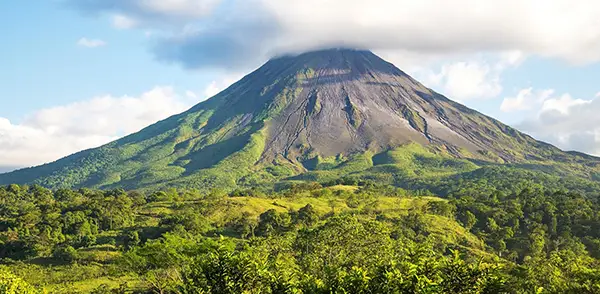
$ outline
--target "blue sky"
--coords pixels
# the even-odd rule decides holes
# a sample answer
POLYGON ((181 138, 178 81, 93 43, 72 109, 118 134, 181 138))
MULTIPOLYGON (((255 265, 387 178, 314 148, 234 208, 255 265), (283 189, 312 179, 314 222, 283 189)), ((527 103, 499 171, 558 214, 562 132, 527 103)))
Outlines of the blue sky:
POLYGON ((600 155, 600 104, 598 79, 600 75, 600 6, 593 1, 584 0, 573 4, 568 1, 512 0, 501 2, 424 0, 416 2, 407 0, 304 0, 60 0, 46 1, 0 1, 0 34, 3 38, 0 50, 0 171, 49 162, 82 149, 95 147, 183 110, 215 94, 274 55, 335 46, 367 48, 389 60, 428 86, 456 100, 562 148, 600 155))
POLYGON ((110 25, 107 17, 87 17, 80 12, 65 8, 60 2, 38 0, 34 6, 30 1, 4 1, 0 3, 0 9, 3 15, 0 33, 4 39, 0 48, 0 62, 4 70, 0 70, 0 87, 4 91, 0 101, 4 106, 0 112, 0 116, 17 121, 21 120, 25 115, 38 109, 67 104, 104 94, 119 95, 134 95, 146 91, 156 85, 175 85, 179 88, 194 91, 201 90, 216 77, 209 73, 185 70, 178 66, 155 61, 154 56, 149 52, 147 43, 150 41, 143 31, 114 29, 110 25), (87 48, 76 45, 80 38, 99 39, 108 43, 100 48, 87 48))

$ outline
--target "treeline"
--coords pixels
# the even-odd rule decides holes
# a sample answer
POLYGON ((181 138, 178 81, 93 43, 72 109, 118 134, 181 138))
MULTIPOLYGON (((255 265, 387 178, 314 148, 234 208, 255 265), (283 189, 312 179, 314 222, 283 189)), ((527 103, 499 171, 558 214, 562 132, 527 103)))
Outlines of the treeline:
POLYGON ((11 185, 0 189, 0 259, 22 260, 39 256, 47 256, 54 255, 59 259, 64 259, 77 248, 87 247, 98 244, 114 244, 117 240, 109 238, 102 239, 103 233, 133 226, 137 208, 146 202, 145 196, 135 192, 128 194, 121 190, 105 191, 99 191, 83 189, 77 191, 61 189, 54 192, 39 186, 25 186, 11 185))
MULTIPOLYGON (((325 185, 314 183, 295 183, 280 187, 277 192, 254 189, 229 192, 215 190, 210 193, 173 189, 145 194, 138 191, 50 190, 37 186, 0 186, 0 259, 7 269, 38 286, 40 282, 23 269, 32 264, 77 268, 81 272, 102 266, 104 275, 118 280, 134 276, 136 281, 127 280, 119 287, 104 285, 92 290, 96 293, 600 293, 600 206, 595 198, 577 193, 546 190, 538 185, 525 186, 519 191, 496 189, 487 193, 456 189, 444 199, 420 197, 421 192, 342 179, 325 185), (111 253, 111 258, 89 257, 89 251, 97 255, 111 253), (358 184, 354 188, 337 184, 358 184)), ((13 275, 11 279, 0 279, 0 292, 17 284, 30 290, 22 280, 13 275)))
POLYGON ((418 244, 397 233, 401 229, 393 225, 346 214, 331 217, 321 224, 313 226, 298 225, 301 219, 293 220, 295 229, 281 225, 283 216, 272 218, 273 213, 262 215, 259 227, 273 229, 260 232, 268 237, 253 238, 246 242, 238 243, 228 239, 216 240, 191 236, 182 231, 169 233, 158 240, 148 242, 125 253, 120 261, 124 267, 132 270, 145 279, 160 293, 385 293, 497 293, 509 289, 506 278, 497 265, 488 263, 467 263, 455 250, 453 255, 446 256, 435 250, 440 244, 430 240, 418 244))

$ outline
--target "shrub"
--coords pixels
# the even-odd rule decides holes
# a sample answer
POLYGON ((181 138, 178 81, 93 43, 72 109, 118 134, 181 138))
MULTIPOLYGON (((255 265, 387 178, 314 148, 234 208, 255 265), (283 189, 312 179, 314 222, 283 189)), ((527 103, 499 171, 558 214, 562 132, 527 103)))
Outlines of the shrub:
POLYGON ((54 251, 52 256, 55 260, 60 261, 66 263, 73 263, 77 258, 77 251, 71 246, 58 246, 54 251))
POLYGON ((41 292, 31 286, 20 278, 5 270, 0 268, 0 294, 36 294, 41 292))

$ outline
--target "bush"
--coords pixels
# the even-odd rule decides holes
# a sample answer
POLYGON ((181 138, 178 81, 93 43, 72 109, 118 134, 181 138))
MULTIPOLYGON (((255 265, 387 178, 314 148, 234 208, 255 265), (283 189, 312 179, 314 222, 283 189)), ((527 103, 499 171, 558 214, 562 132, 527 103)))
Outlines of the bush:
POLYGON ((53 255, 52 255, 55 260, 58 261, 66 263, 73 263, 77 258, 77 251, 71 246, 59 246, 54 250, 53 255))
POLYGON ((433 201, 428 203, 428 207, 427 208, 431 213, 442 216, 450 218, 454 218, 456 208, 453 204, 443 201, 433 201))
POLYGON ((153 202, 168 201, 172 201, 173 199, 172 195, 170 195, 163 191, 158 191, 148 195, 147 199, 147 202, 153 202))
POLYGON ((203 216, 198 212, 191 210, 186 210, 182 211, 179 211, 165 218, 160 221, 160 225, 168 227, 172 230, 177 226, 182 226, 188 232, 195 234, 202 234, 210 231, 212 227, 209 221, 203 216))
POLYGON ((286 230, 289 226, 291 221, 289 213, 279 213, 274 209, 270 209, 260 215, 259 220, 257 231, 257 235, 262 236, 270 236, 276 233, 280 233, 286 230))
POLYGON ((20 278, 5 270, 0 268, 0 294, 36 294, 41 292, 31 286, 20 278))
POLYGON ((71 242, 73 247, 76 248, 85 248, 90 247, 97 244, 96 243, 97 239, 96 236, 92 235, 86 235, 82 236, 78 236, 74 238, 71 242))
POLYGON ((307 205, 298 210, 297 214, 296 215, 296 223, 302 224, 306 226, 311 226, 315 224, 319 221, 319 216, 312 205, 311 204, 307 204, 307 205))

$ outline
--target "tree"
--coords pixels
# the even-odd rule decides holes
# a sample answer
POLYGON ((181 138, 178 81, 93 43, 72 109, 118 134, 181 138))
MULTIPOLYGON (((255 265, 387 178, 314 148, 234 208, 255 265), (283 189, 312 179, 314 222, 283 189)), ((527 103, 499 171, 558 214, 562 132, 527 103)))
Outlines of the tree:
POLYGON ((134 205, 137 207, 141 206, 147 203, 147 199, 145 194, 142 192, 133 190, 135 191, 129 191, 128 195, 132 200, 134 205))
POLYGON ((74 238, 71 242, 72 246, 75 248, 86 248, 92 246, 96 244, 97 239, 95 235, 79 235, 74 238))
POLYGON ((277 233, 281 232, 287 229, 290 223, 290 216, 287 212, 279 213, 274 209, 270 209, 263 213, 259 217, 259 222, 257 230, 257 234, 261 236, 270 236, 277 233))
POLYGON ((171 195, 170 195, 163 191, 156 191, 146 197, 147 202, 155 202, 166 201, 170 201, 172 200, 171 195))
POLYGON ((267 292, 268 285, 260 274, 266 271, 260 267, 261 264, 249 259, 244 256, 223 248, 219 248, 206 256, 196 259, 192 265, 182 274, 183 280, 181 292, 186 293, 217 293, 227 294, 244 293, 256 293, 267 292))
POLYGON ((60 261, 66 263, 73 263, 77 258, 77 252, 72 246, 66 245, 68 246, 58 246, 54 251, 52 257, 58 261, 60 261))
POLYGON ((41 292, 36 289, 28 284, 20 278, 11 273, 4 269, 0 268, 0 294, 37 294, 41 292))
POLYGON ((139 233, 136 231, 129 231, 125 237, 124 242, 124 247, 126 251, 130 250, 131 249, 135 246, 139 245, 141 240, 140 241, 139 233))
POLYGON ((328 204, 331 209, 331 213, 334 214, 335 214, 335 209, 337 205, 336 199, 332 198, 328 201, 328 204))
POLYGON ((257 228, 258 224, 256 217, 252 217, 251 213, 243 212, 241 216, 231 224, 234 230, 239 233, 242 238, 255 237, 255 229, 257 228))
POLYGON ((181 225, 188 232, 195 234, 202 234, 210 231, 212 227, 209 221, 203 216, 198 212, 191 209, 185 209, 162 219, 160 222, 160 225, 169 227, 172 231, 177 225, 181 225))
POLYGON ((389 258, 391 242, 389 229, 379 221, 360 221, 356 216, 343 215, 330 218, 326 223, 315 228, 302 230, 298 234, 294 246, 299 253, 299 264, 310 273, 322 279, 327 277, 328 270, 333 270, 339 267, 357 266, 366 267, 376 264, 383 259, 389 258))
POLYGON ((428 207, 428 209, 431 213, 450 218, 454 218, 454 215, 456 208, 454 205, 445 201, 431 201, 427 203, 428 207))
POLYGON ((461 214, 460 219, 464 226, 467 230, 471 230, 477 222, 477 218, 471 211, 467 210, 465 212, 461 214))
POLYGON ((307 205, 298 210, 298 212, 296 218, 296 222, 300 224, 302 224, 306 226, 311 226, 317 223, 319 219, 319 215, 311 204, 307 204, 307 205))

